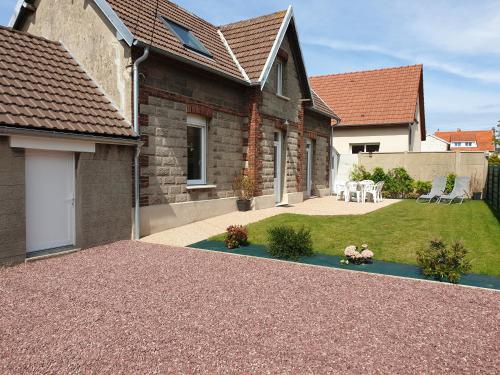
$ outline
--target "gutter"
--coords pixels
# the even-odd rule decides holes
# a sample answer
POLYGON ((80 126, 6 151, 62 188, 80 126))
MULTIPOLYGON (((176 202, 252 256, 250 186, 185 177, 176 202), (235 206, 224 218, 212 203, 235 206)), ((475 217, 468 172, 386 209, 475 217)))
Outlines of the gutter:
MULTIPOLYGON (((133 119, 133 126, 135 134, 140 137, 139 120, 139 65, 149 57, 150 48, 146 47, 142 56, 135 61, 133 67, 133 106, 134 110, 133 119)), ((134 222, 134 239, 139 241, 140 237, 140 167, 139 163, 140 145, 137 145, 134 161, 134 193, 135 197, 134 222)))

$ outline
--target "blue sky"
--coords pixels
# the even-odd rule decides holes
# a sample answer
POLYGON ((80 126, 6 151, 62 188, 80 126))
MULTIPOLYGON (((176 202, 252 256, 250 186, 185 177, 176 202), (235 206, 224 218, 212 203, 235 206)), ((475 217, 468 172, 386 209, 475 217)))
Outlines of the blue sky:
MULTIPOLYGON (((248 2, 239 0, 219 0, 215 1, 177 0, 178 4, 217 25, 273 12, 285 8, 291 3, 294 9, 304 55, 309 75, 325 74, 424 63, 424 84, 427 127, 432 132, 438 129, 486 129, 495 126, 500 118, 500 2, 496 0, 422 0, 418 1, 400 0, 310 0, 306 1, 272 0, 248 2)), ((0 24, 8 24, 16 0, 2 0, 0 4, 0 24)))

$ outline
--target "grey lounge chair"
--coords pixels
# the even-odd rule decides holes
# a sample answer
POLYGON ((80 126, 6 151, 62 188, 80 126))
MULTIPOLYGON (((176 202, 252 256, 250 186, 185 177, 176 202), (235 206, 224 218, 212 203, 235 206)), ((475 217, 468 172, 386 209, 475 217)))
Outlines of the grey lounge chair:
POLYGON ((443 195, 438 199, 437 203, 439 203, 443 200, 449 201, 449 205, 456 199, 461 199, 460 204, 462 204, 465 198, 469 197, 470 183, 471 177, 459 176, 455 178, 454 188, 451 193, 447 195, 443 195))
POLYGON ((439 176, 434 178, 432 185, 431 191, 427 194, 422 195, 417 198, 417 202, 420 200, 428 200, 428 203, 432 203, 431 202, 434 198, 438 198, 439 199, 444 193, 446 186, 446 177, 442 176, 439 176))

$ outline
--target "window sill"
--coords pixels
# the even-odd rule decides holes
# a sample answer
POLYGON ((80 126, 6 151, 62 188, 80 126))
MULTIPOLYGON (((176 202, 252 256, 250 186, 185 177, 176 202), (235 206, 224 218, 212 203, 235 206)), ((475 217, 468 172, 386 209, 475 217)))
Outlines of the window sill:
POLYGON ((187 185, 186 189, 189 191, 192 190, 199 190, 210 189, 214 189, 218 186, 214 185, 210 185, 206 184, 204 185, 187 185))
POLYGON ((290 98, 279 94, 276 94, 277 97, 284 100, 288 101, 292 100, 290 98))

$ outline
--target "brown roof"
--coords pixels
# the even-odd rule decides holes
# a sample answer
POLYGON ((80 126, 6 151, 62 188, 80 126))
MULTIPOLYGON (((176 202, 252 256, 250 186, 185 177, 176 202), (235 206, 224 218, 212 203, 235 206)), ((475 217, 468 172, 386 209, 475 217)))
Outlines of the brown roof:
POLYGON ((45 129, 118 136, 133 136, 134 134, 130 126, 81 67, 68 53, 61 44, 10 29, 0 27, 0 69, 2 73, 0 77, 0 124, 19 127, 45 129))
POLYGON ((258 81, 270 53, 273 45, 286 14, 286 10, 268 15, 220 26, 222 32, 238 61, 247 74, 251 81, 258 81))
POLYGON ((341 118, 340 125, 406 124, 415 121, 417 98, 421 95, 421 105, 423 109, 422 65, 409 66, 376 70, 311 77, 310 82, 312 87, 341 118))
POLYGON ((324 114, 330 117, 337 119, 338 116, 333 112, 333 111, 317 93, 313 90, 311 90, 312 98, 312 104, 311 108, 316 111, 324 114))
POLYGON ((460 130, 454 131, 439 131, 435 132, 435 136, 444 140, 448 142, 462 142, 469 141, 477 143, 477 147, 453 147, 453 144, 450 144, 450 149, 457 151, 495 151, 494 138, 494 131, 490 129, 491 130, 471 131, 464 131, 460 130))
POLYGON ((108 0, 109 4, 136 38, 148 44, 151 42, 153 47, 168 51, 178 56, 205 66, 235 78, 244 79, 236 64, 229 53, 217 31, 217 27, 167 0, 155 1, 157 0, 108 0), (181 42, 163 23, 156 15, 156 6, 158 2, 158 14, 166 17, 187 28, 197 37, 213 56, 213 58, 207 57, 184 47, 181 42))

